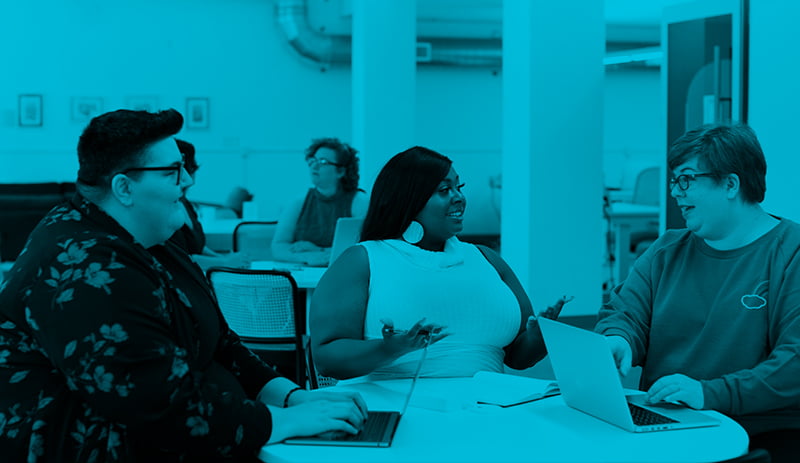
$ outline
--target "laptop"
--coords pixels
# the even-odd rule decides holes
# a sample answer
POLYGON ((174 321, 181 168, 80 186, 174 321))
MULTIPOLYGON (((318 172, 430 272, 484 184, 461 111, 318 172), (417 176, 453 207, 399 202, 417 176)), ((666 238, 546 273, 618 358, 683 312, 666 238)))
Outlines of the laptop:
POLYGON ((343 217, 338 219, 334 230, 334 234, 330 256, 329 265, 333 263, 345 250, 359 241, 364 218, 343 217))
POLYGON ((315 436, 289 438, 283 442, 287 444, 303 445, 343 446, 352 447, 390 447, 401 416, 405 414, 427 353, 430 336, 428 336, 414 375, 400 411, 369 411, 362 430, 358 434, 353 435, 342 432, 326 433, 315 436))
POLYGON ((703 413, 684 406, 670 403, 648 404, 644 393, 626 397, 609 345, 603 335, 540 317, 539 324, 558 384, 567 405, 582 412, 632 432, 647 432, 720 425, 718 420, 703 413))

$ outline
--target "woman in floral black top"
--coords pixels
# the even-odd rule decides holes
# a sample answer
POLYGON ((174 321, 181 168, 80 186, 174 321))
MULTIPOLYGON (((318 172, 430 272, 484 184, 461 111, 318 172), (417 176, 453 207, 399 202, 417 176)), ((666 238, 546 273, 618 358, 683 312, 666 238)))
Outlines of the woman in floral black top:
POLYGON ((55 208, 38 224, 0 291, 0 456, 8 462, 253 461, 260 446, 292 436, 339 430, 355 433, 364 420, 366 408, 360 396, 319 391, 304 391, 276 373, 245 348, 224 321, 202 272, 182 250, 166 240, 184 223, 180 192, 190 181, 172 136, 180 130, 183 118, 174 110, 153 113, 120 110, 94 118, 81 137, 78 148, 80 165, 78 194, 68 203, 55 208))

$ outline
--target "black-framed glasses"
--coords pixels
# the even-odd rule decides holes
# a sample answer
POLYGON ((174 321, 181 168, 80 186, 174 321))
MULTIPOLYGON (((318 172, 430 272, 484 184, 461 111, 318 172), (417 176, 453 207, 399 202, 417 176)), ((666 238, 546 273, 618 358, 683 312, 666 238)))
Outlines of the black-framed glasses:
POLYGON ((322 167, 327 165, 331 165, 337 167, 343 167, 343 164, 336 163, 327 159, 318 159, 314 157, 310 157, 305 160, 309 167, 315 167, 318 165, 322 167))
POLYGON ((176 172, 176 185, 180 185, 182 176, 182 173, 185 169, 185 162, 179 162, 181 163, 169 166, 157 167, 133 167, 125 169, 118 173, 125 175, 131 172, 144 171, 172 171, 176 172))
POLYGON ((682 191, 686 191, 690 186, 691 182, 695 181, 698 177, 713 177, 717 175, 713 173, 695 173, 691 174, 683 174, 673 177, 669 179, 669 185, 671 190, 676 186, 682 191))

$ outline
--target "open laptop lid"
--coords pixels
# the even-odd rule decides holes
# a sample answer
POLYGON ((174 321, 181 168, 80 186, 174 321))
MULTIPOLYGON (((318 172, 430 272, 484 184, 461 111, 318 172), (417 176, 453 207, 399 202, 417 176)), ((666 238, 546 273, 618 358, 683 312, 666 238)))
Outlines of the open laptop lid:
POLYGON ((627 399, 609 346, 605 336, 541 317, 539 322, 554 372, 565 401, 571 407, 630 431, 639 432, 719 425, 719 421, 702 413, 687 408, 650 406, 638 400, 630 400, 632 402, 678 421, 678 423, 648 427, 635 426, 631 417, 627 399))
POLYGON ((413 378, 406 394, 400 411, 369 411, 368 421, 376 418, 371 415, 380 414, 385 415, 386 420, 381 429, 372 429, 368 438, 353 440, 346 433, 326 433, 317 436, 299 437, 289 438, 283 442, 287 444, 310 445, 361 447, 390 447, 401 416, 405 414, 421 372, 421 368, 425 360, 431 338, 428 335, 413 378))
POLYGON ((359 241, 361 230, 364 218, 343 217, 338 219, 335 227, 330 256, 329 265, 333 263, 345 250, 359 241))

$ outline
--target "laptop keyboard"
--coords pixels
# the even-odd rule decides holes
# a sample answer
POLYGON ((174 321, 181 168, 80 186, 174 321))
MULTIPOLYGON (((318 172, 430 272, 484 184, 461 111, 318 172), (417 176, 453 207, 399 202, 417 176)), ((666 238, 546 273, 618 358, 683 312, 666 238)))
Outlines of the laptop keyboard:
POLYGON ((643 408, 629 402, 628 404, 633 421, 636 426, 644 426, 673 423, 677 423, 677 421, 647 409, 643 408))
POLYGON ((386 428, 394 412, 370 411, 362 429, 359 433, 354 435, 343 433, 334 440, 345 441, 364 441, 368 442, 379 441, 383 438, 386 428))

